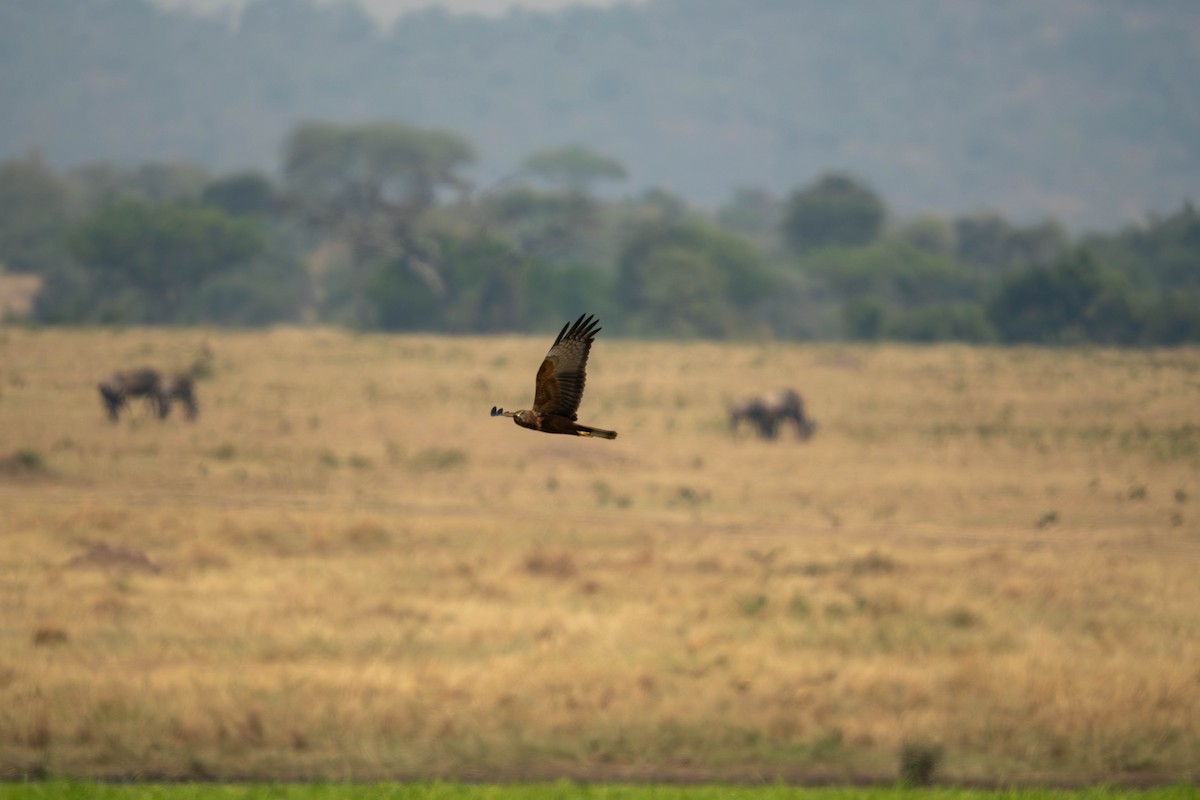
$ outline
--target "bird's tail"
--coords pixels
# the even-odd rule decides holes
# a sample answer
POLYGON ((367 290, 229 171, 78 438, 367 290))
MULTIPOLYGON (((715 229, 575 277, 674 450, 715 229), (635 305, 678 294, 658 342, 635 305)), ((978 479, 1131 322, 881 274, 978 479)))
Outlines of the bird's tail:
POLYGON ((613 439, 617 438, 617 432, 608 430, 601 429, 579 424, 575 424, 575 433, 580 436, 601 438, 606 439, 613 439))

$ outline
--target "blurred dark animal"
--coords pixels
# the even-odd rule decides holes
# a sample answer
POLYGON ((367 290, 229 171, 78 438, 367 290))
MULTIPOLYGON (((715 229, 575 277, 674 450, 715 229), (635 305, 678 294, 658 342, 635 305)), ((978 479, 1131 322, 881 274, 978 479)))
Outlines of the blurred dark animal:
POLYGON ((191 376, 182 373, 174 376, 166 386, 163 393, 168 403, 175 400, 183 404, 187 420, 194 420, 198 414, 198 405, 195 398, 194 383, 191 376))
POLYGON ((183 404, 187 418, 192 421, 196 418, 198 411, 192 378, 184 373, 176 375, 166 382, 157 370, 149 368, 117 371, 97 386, 110 421, 117 422, 122 409, 126 406, 131 398, 142 397, 159 419, 165 419, 169 414, 172 400, 183 404))
POLYGON ((729 414, 731 431, 736 434, 741 422, 747 422, 754 426, 761 437, 765 439, 776 439, 781 422, 790 421, 794 424, 797 437, 803 440, 809 439, 815 431, 816 424, 806 416, 803 401, 799 394, 790 388, 785 388, 768 392, 738 401, 730 407, 729 414))
POLYGON ((130 398, 141 397, 147 402, 159 418, 165 418, 169 412, 169 402, 164 393, 161 375, 157 370, 146 368, 114 372, 112 376, 97 385, 110 420, 114 422, 118 420, 121 409, 126 405, 130 398))
POLYGON ((618 433, 577 423, 577 414, 585 384, 585 369, 595 334, 600 330, 594 316, 582 315, 573 323, 566 323, 542 362, 535 378, 535 395, 532 410, 506 411, 494 406, 491 410, 491 416, 511 417, 517 425, 539 431, 558 434, 615 439, 618 433))

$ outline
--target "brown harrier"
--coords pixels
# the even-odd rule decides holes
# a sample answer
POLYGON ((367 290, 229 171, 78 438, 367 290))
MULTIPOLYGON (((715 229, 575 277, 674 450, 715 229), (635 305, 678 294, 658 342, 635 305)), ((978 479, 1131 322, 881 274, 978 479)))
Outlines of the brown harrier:
POLYGON ((548 433, 615 439, 617 432, 577 424, 577 412, 585 385, 585 369, 589 353, 595 334, 599 331, 598 322, 592 315, 582 315, 573 323, 566 323, 548 352, 537 373, 533 409, 513 412, 493 407, 490 415, 512 417, 517 425, 548 433))

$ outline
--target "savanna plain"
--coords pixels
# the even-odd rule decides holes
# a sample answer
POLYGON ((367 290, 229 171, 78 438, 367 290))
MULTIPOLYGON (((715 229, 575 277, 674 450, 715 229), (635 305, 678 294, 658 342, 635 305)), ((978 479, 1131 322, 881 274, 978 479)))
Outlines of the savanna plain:
POLYGON ((466 337, 360 335, 332 329, 217 330, 71 329, 0 329, 0 778, 274 781, 892 781, 915 764, 941 783, 1019 785, 1074 783, 1195 784, 1200 767, 1200 351, 636 342, 601 334, 593 351, 579 420, 621 433, 614 442, 542 435, 487 416, 491 406, 529 407, 535 371, 553 336, 466 337), (106 420, 95 385, 116 368, 197 369, 198 420, 157 419, 137 402, 115 425, 106 420), (811 441, 730 434, 725 406, 740 395, 785 385, 799 389, 818 428, 811 441))

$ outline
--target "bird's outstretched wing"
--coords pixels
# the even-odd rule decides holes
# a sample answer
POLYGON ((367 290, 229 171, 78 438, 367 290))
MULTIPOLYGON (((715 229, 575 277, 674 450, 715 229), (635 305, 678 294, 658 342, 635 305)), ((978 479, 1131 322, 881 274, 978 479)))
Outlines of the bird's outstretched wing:
POLYGON ((567 417, 573 421, 577 419, 577 411, 584 391, 586 363, 595 334, 600 330, 598 321, 591 315, 582 315, 573 323, 568 323, 563 327, 540 367, 536 378, 533 410, 539 414, 552 414, 567 417))

